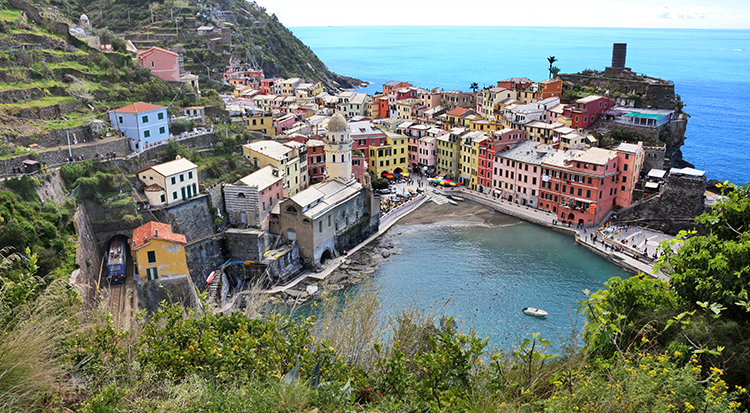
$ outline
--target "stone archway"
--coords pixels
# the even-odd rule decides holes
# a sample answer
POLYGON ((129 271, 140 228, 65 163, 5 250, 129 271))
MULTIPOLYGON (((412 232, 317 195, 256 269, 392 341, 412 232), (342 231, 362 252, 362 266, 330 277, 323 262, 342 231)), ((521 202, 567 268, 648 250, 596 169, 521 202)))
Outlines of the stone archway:
POLYGON ((328 259, 329 260, 333 258, 333 257, 332 253, 330 249, 326 249, 321 255, 320 262, 321 265, 324 265, 328 259))
POLYGON ((569 213, 567 219, 571 221, 573 221, 575 219, 575 215, 573 213, 569 213))
POLYGON ((399 167, 395 169, 394 172, 394 173, 401 174, 403 172, 402 168, 399 167))

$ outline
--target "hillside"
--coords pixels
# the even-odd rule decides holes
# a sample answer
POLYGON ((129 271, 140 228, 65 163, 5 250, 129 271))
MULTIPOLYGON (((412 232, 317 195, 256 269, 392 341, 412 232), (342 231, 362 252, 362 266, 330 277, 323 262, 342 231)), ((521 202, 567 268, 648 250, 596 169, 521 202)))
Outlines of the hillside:
POLYGON ((202 87, 218 87, 207 79, 219 80, 222 70, 232 58, 250 63, 264 70, 266 77, 300 77, 322 82, 329 91, 357 87, 361 81, 330 72, 315 54, 278 21, 275 15, 268 15, 263 7, 254 2, 247 2, 240 0, 201 1, 191 0, 167 0, 154 2, 138 0, 117 1, 113 0, 36 0, 40 4, 54 8, 60 18, 69 21, 72 27, 78 26, 80 15, 87 14, 94 31, 111 30, 115 34, 133 42, 139 50, 155 45, 183 52, 185 69, 199 75, 202 87), (231 36, 220 33, 209 36, 199 36, 197 29, 202 26, 224 27, 231 30, 231 36), (211 37, 223 37, 221 41, 212 41, 211 37))

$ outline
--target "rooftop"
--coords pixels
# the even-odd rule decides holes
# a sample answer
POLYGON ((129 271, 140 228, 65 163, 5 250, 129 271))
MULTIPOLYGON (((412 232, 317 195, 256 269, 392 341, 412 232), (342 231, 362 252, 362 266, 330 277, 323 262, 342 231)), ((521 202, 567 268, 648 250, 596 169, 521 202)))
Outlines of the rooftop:
POLYGON ((251 187, 257 187, 259 191, 264 189, 283 179, 283 172, 271 165, 268 165, 255 172, 242 178, 234 183, 234 185, 241 185, 251 187))
POLYGON ((186 239, 185 235, 172 233, 172 225, 160 223, 155 221, 151 221, 135 229, 133 233, 133 250, 136 250, 148 244, 149 239, 158 239, 185 244, 186 244, 186 239))
POLYGON ((125 113, 142 113, 160 109, 166 109, 166 107, 142 102, 137 102, 130 104, 114 110, 114 112, 125 113))
POLYGON ((339 180, 333 180, 317 184, 309 188, 302 191, 290 199, 303 208, 303 214, 308 217, 314 219, 318 216, 327 211, 329 207, 336 205, 339 202, 343 201, 356 194, 362 189, 361 184, 355 180, 351 180, 347 182, 343 182, 339 180))
POLYGON ((497 157, 509 159, 523 163, 535 165, 540 165, 550 153, 554 153, 556 151, 549 145, 544 145, 534 141, 528 140, 522 140, 513 148, 506 151, 497 153, 497 157))
POLYGON ((276 160, 285 160, 289 158, 289 153, 293 151, 293 149, 275 141, 265 140, 242 145, 253 151, 269 157, 276 160))
POLYGON ((168 177, 173 175, 191 170, 197 168, 197 165, 193 163, 187 159, 179 157, 179 155, 175 160, 167 162, 148 168, 144 169, 138 172, 144 171, 150 169, 165 177, 168 177))

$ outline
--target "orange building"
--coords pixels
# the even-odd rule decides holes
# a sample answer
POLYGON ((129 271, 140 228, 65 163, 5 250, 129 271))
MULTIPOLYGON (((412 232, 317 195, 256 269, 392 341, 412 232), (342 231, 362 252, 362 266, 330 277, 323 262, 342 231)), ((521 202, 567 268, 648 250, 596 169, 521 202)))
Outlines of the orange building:
POLYGON ((562 93, 562 89, 563 81, 560 79, 548 79, 538 83, 539 88, 537 92, 539 101, 545 99, 552 97, 561 97, 562 93))

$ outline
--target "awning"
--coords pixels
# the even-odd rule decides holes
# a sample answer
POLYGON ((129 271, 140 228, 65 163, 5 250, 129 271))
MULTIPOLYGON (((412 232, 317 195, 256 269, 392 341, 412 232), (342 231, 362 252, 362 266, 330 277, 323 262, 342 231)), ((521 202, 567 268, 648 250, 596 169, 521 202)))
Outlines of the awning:
POLYGON ((645 184, 645 188, 650 189, 658 189, 659 185, 658 183, 654 182, 648 182, 645 184))

